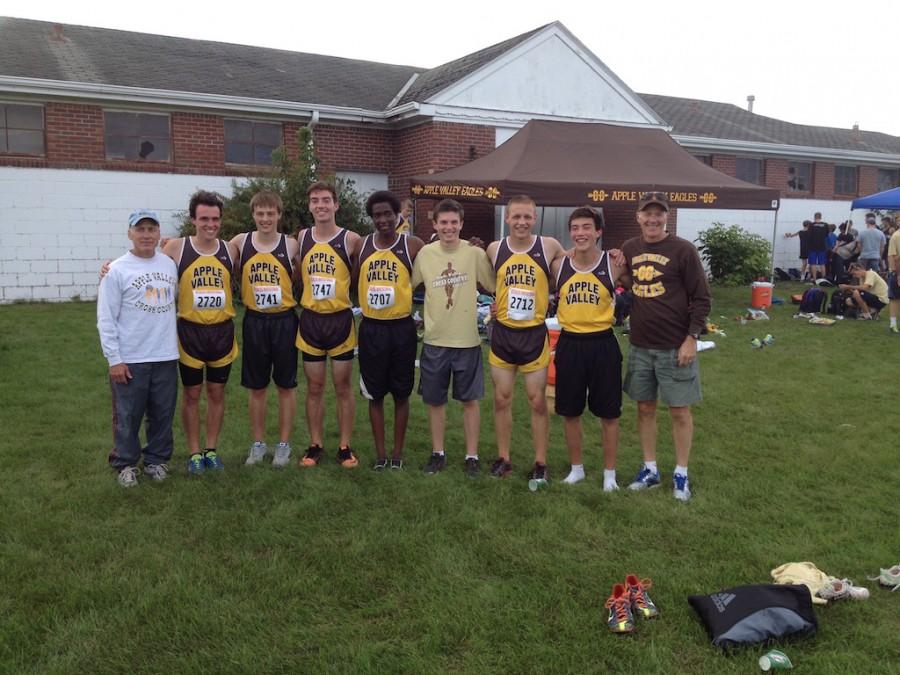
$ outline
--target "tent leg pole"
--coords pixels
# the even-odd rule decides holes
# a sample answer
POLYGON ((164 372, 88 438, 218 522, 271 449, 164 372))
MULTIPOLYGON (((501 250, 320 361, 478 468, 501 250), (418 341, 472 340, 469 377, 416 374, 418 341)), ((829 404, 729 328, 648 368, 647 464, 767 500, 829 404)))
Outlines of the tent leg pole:
POLYGON ((775 280, 775 275, 774 271, 775 265, 775 253, 777 238, 777 231, 778 213, 779 209, 776 209, 774 215, 773 224, 772 247, 770 263, 770 270, 769 281, 774 284, 775 280))
POLYGON ((500 226, 500 235, 499 239, 502 240, 506 236, 505 227, 505 219, 506 205, 500 207, 500 217, 501 221, 500 226))

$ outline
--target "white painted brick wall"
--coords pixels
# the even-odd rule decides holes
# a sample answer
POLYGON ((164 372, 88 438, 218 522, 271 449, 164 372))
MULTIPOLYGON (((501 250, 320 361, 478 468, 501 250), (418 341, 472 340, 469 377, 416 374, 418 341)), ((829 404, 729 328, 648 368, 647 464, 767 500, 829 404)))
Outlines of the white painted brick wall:
POLYGON ((176 213, 186 210, 190 195, 198 189, 214 190, 226 195, 231 193, 231 177, 98 171, 40 169, 0 167, 0 303, 20 300, 68 300, 77 295, 85 299, 96 298, 97 272, 103 260, 117 257, 128 250, 127 217, 133 211, 143 207, 155 210, 161 216, 163 235, 172 237, 178 225, 176 213))
MULTIPOLYGON (((803 220, 812 220, 814 212, 822 212, 824 222, 833 223, 837 225, 851 217, 849 201, 837 201, 784 199, 778 212, 777 229, 775 236, 775 266, 787 269, 791 267, 800 268, 799 239, 795 237, 788 239, 784 237, 785 233, 792 233, 801 229, 803 220)), ((677 229, 680 237, 693 241, 701 231, 709 228, 713 222, 720 222, 728 226, 735 224, 752 233, 762 236, 771 244, 773 237, 774 211, 755 211, 678 208, 677 229)))

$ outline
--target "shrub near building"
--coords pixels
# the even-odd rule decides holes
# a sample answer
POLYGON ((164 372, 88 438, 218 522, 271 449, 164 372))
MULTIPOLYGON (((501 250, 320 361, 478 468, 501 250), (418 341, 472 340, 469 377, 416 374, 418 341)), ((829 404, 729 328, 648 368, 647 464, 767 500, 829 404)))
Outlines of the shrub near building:
POLYGON ((723 285, 742 285, 767 276, 770 264, 770 243, 762 237, 748 232, 737 225, 726 226, 716 221, 709 229, 701 231, 696 240, 698 250, 712 280, 723 285))

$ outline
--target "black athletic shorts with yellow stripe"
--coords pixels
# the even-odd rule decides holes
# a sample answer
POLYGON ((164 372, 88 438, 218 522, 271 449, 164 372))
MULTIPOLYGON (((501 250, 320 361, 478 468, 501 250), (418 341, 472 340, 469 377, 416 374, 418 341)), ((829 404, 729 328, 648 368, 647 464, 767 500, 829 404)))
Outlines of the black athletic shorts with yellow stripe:
POLYGON ((512 328, 497 321, 493 323, 491 330, 491 347, 489 357, 489 365, 509 369, 517 369, 523 373, 534 372, 548 367, 550 360, 550 352, 547 328, 543 323, 537 326, 521 328, 512 328))
POLYGON ((265 389, 271 379, 278 388, 291 389, 297 387, 297 354, 296 339, 298 323, 296 312, 292 308, 276 313, 255 311, 250 309, 245 310, 242 329, 243 341, 243 351, 241 381, 242 386, 249 389, 265 389))
POLYGON ((301 352, 304 361, 322 361, 329 357, 335 360, 352 360, 357 342, 354 317, 350 308, 332 313, 321 313, 305 308, 300 315, 296 341, 296 346, 301 352))
POLYGON ((206 380, 215 383, 226 383, 230 372, 231 365, 238 355, 238 346, 235 338, 234 323, 232 319, 214 324, 199 324, 179 317, 177 321, 177 330, 179 349, 179 366, 182 382, 185 386, 196 386, 203 382, 203 371, 206 366, 206 380))

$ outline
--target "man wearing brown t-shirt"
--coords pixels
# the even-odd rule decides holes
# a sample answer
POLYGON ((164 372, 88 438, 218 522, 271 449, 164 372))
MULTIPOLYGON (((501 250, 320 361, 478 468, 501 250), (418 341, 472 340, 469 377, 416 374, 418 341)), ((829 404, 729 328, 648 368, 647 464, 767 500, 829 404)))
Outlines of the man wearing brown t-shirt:
POLYGON ((638 405, 638 430, 644 461, 630 489, 640 490, 660 485, 660 475, 656 463, 656 410, 658 396, 668 407, 672 421, 676 463, 673 479, 673 497, 686 502, 691 496, 687 472, 693 433, 691 405, 701 400, 699 368, 696 358, 696 343, 710 309, 710 293, 705 273, 694 244, 666 232, 668 204, 665 192, 644 193, 639 202, 636 216, 642 234, 625 242, 622 249, 632 284, 630 346, 624 390, 638 405))

